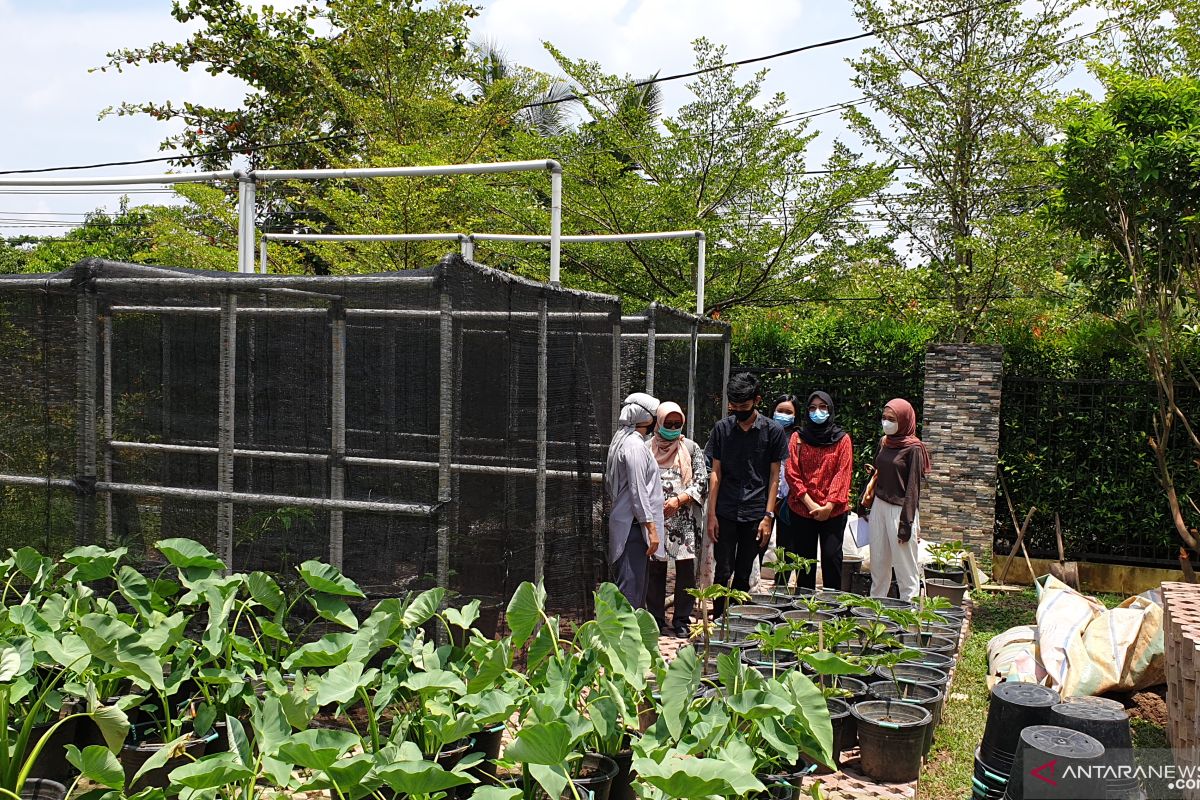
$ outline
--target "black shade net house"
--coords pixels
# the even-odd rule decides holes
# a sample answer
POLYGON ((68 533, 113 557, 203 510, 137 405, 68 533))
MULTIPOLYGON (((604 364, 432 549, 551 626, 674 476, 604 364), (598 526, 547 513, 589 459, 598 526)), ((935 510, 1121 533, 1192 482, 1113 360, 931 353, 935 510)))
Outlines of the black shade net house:
POLYGON ((237 571, 263 570, 287 577, 305 559, 329 560, 376 598, 439 585, 498 611, 522 580, 543 580, 555 612, 587 617, 593 588, 606 578, 601 471, 627 372, 627 352, 641 337, 642 366, 661 364, 654 381, 684 406, 689 384, 696 388, 697 419, 716 419, 720 363, 728 349, 728 326, 651 308, 648 319, 670 319, 663 342, 623 330, 619 299, 525 280, 452 255, 432 269, 340 277, 229 274, 144 266, 89 259, 57 276, 0 276, 0 547, 31 545, 52 555, 82 544, 125 546, 136 563, 156 556, 150 546, 160 538, 185 537, 201 541, 237 571), (689 379, 687 344, 698 341, 706 372, 689 379))

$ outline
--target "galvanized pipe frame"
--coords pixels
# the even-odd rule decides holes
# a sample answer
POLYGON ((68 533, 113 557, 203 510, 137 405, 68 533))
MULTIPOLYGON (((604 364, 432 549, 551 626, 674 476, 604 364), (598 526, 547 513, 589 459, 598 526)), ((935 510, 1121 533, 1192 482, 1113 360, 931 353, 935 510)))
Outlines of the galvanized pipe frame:
MULTIPOLYGON (((344 500, 345 488, 346 422, 346 318, 344 306, 339 302, 330 307, 330 332, 331 364, 330 413, 329 494, 330 500, 344 500)), ((343 568, 344 515, 342 509, 331 509, 329 513, 329 551, 330 563, 339 569, 343 568)))
POLYGON ((98 298, 94 292, 84 291, 78 294, 76 305, 76 374, 77 388, 76 427, 76 474, 74 485, 76 492, 75 512, 76 544, 81 546, 87 543, 95 527, 97 472, 96 418, 98 313, 98 298))
MULTIPOLYGON (((222 494, 232 493, 234 486, 235 409, 236 369, 236 324, 237 295, 227 291, 222 298, 222 311, 220 317, 219 367, 218 380, 218 444, 217 491, 222 494)), ((218 556, 229 568, 233 567, 234 515, 233 502, 223 500, 218 502, 217 517, 217 544, 218 556)))

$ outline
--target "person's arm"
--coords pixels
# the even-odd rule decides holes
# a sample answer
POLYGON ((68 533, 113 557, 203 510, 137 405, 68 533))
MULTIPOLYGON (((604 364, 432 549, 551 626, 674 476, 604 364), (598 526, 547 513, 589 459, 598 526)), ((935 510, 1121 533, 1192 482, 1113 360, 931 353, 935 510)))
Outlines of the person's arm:
MULTIPOLYGON (((789 497, 794 496, 810 515, 820 507, 809 495, 809 489, 800 468, 800 454, 801 442, 798 434, 794 434, 789 443, 789 456, 786 462, 784 477, 789 486, 789 497)), ((795 508, 794 502, 791 507, 795 508)))
POLYGON ((831 504, 830 507, 842 505, 848 506, 850 494, 853 465, 853 448, 850 436, 846 435, 839 441, 835 456, 837 460, 836 469, 827 494, 827 504, 831 504))
POLYGON ((656 506, 651 490, 653 483, 661 480, 657 463, 647 449, 644 455, 640 453, 636 459, 638 463, 630 464, 629 483, 633 498, 634 517, 644 528, 648 548, 647 555, 652 557, 658 547, 659 540, 655 517, 656 506))
POLYGON ((764 516, 763 520, 759 522, 758 533, 760 547, 764 546, 769 542, 774 526, 774 517, 777 498, 777 493, 780 470, 780 462, 776 460, 771 462, 770 477, 767 488, 766 507, 768 516, 764 516))
POLYGON ((907 468, 906 491, 901 511, 898 528, 898 539, 902 542, 907 542, 911 537, 911 528, 919 507, 920 482, 922 477, 922 468, 923 464, 920 451, 914 447, 909 449, 906 455, 907 461, 907 468))
POLYGON ((691 484, 678 495, 681 503, 702 503, 708 492, 708 470, 704 453, 695 442, 688 440, 687 444, 691 456, 693 477, 691 484))
POLYGON ((709 477, 709 496, 711 500, 708 505, 707 526, 707 532, 711 541, 718 542, 719 532, 717 518, 717 500, 719 496, 719 489, 721 478, 721 461, 714 457, 709 477))

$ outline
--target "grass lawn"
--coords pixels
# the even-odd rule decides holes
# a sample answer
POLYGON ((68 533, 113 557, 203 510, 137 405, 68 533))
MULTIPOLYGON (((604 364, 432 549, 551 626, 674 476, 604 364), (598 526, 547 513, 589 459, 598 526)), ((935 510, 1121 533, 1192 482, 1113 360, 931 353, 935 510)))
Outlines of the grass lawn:
MULTIPOLYGON (((964 800, 970 797, 975 750, 981 741, 987 717, 989 694, 987 683, 987 644, 992 637, 1014 626, 1033 623, 1037 604, 1036 595, 1031 588, 1018 593, 977 593, 970 633, 964 645, 934 746, 920 778, 916 797, 937 800, 964 800)), ((1135 719, 1131 720, 1135 747, 1168 747, 1163 728, 1144 719, 1135 719)), ((1097 599, 1112 608, 1126 598, 1115 595, 1101 595, 1097 599)))

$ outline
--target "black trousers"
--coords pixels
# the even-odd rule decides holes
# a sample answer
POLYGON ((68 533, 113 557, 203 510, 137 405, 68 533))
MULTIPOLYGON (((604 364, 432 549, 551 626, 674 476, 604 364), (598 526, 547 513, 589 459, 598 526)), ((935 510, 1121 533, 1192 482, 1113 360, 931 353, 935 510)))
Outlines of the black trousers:
MULTIPOLYGON (((686 591, 696 587, 695 574, 695 559, 675 560, 676 569, 672 623, 671 628, 686 627, 689 623, 696 599, 686 591)), ((658 624, 660 629, 666 628, 665 602, 668 561, 650 560, 648 568, 648 583, 646 599, 646 607, 658 624)))
MULTIPOLYGON (((788 524, 781 526, 777 536, 777 545, 802 557, 816 559, 819 545, 824 588, 834 590, 848 590, 841 585, 843 558, 842 553, 843 540, 848 514, 841 514, 822 522, 792 514, 788 524)), ((798 587, 814 589, 816 580, 815 569, 796 573, 798 587)))
MULTIPOLYGON (((749 591, 749 584, 754 562, 759 553, 758 530, 761 520, 738 522, 734 520, 718 517, 718 539, 714 546, 715 562, 714 584, 728 585, 732 575, 732 588, 743 591, 749 591)), ((718 598, 714 603, 714 619, 722 615, 725 608, 724 598, 718 598)))

